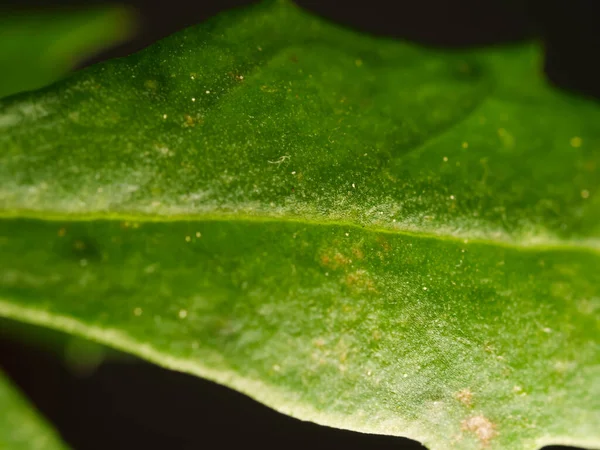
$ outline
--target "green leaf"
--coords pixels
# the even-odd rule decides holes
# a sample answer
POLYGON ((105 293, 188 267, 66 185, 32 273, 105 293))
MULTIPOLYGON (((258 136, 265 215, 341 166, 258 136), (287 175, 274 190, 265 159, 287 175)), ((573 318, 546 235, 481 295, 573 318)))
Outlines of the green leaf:
POLYGON ((170 368, 215 380, 295 417, 341 428, 412 437, 433 448, 534 448, 553 443, 600 447, 600 374, 600 210, 599 206, 600 108, 597 103, 555 91, 542 78, 537 44, 457 52, 444 52, 358 34, 320 20, 285 2, 270 2, 245 10, 231 12, 172 36, 135 55, 92 67, 44 90, 0 101, 0 192, 1 204, 0 315, 58 329, 118 348, 170 368))
POLYGON ((0 70, 2 74, 2 81, 0 85, 0 97, 41 87, 54 81, 73 68, 82 58, 108 46, 121 41, 129 36, 133 25, 132 14, 123 7, 99 7, 77 10, 64 10, 28 12, 5 11, 0 18, 0 70))
POLYGON ((51 428, 35 413, 33 409, 1 371, 0 372, 0 415, 0 448, 8 450, 57 450, 66 448, 51 428))

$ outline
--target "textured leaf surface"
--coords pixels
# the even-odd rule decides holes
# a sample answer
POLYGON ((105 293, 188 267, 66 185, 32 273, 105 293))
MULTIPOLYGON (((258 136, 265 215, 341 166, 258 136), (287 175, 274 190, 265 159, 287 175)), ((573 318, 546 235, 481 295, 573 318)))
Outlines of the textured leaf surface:
POLYGON ((126 38, 131 30, 132 18, 128 11, 115 7, 96 7, 83 10, 75 10, 3 12, 0 17, 0 68, 2 72, 0 78, 0 97, 27 90, 38 88, 56 80, 75 65, 82 58, 96 51, 126 38))
POLYGON ((34 413, 33 409, 0 370, 0 448, 10 450, 62 450, 66 448, 55 434, 40 417, 34 413))
POLYGON ((216 380, 296 417, 343 428, 408 436, 435 448, 535 448, 550 442, 599 447, 600 370, 598 309, 600 305, 598 167, 600 160, 599 104, 562 94, 545 84, 538 68, 539 50, 533 45, 466 52, 442 52, 356 34, 316 19, 286 3, 268 3, 249 10, 230 13, 161 41, 139 54, 95 66, 43 91, 20 95, 0 102, 0 193, 2 202, 0 315, 89 337, 172 368, 216 380))

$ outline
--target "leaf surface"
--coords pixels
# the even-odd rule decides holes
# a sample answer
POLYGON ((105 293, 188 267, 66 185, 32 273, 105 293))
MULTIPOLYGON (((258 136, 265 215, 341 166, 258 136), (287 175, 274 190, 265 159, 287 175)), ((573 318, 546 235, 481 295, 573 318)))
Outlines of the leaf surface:
POLYGON ((35 411, 0 370, 0 413, 0 448, 10 450, 62 450, 67 449, 55 433, 34 411, 35 411))
POLYGON ((535 448, 552 442, 599 447, 600 370, 598 309, 600 305, 598 175, 600 139, 600 109, 597 103, 557 92, 541 78, 538 46, 527 45, 463 52, 443 52, 357 34, 312 17, 289 3, 273 2, 229 13, 177 34, 127 58, 100 64, 44 90, 0 101, 1 252, 0 315, 55 328, 104 343, 174 369, 196 374, 235 388, 284 413, 336 427, 412 437, 433 448, 535 448))

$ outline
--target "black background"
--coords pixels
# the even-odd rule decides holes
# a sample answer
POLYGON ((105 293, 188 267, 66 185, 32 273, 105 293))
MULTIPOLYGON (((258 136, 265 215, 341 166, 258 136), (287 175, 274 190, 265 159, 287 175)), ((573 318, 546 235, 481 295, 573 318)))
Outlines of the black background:
MULTIPOLYGON (((187 375, 165 370, 138 360, 106 362, 91 374, 79 375, 68 368, 56 354, 19 341, 2 330, 0 322, 0 365, 58 428, 66 441, 76 450, 117 449, 196 449, 260 447, 268 449, 294 447, 363 449, 423 449, 420 445, 407 439, 365 435, 306 423, 279 414, 227 388, 187 375)), ((295 0, 299 5, 337 22, 369 33, 405 39, 436 47, 466 47, 490 45, 533 38, 541 38, 546 48, 546 72, 549 79, 560 87, 600 99, 600 2, 596 0, 418 0, 372 0, 359 2, 324 0, 295 0)), ((136 38, 90 59, 86 64, 132 53, 180 29, 197 23, 223 10, 251 3, 243 0, 174 0, 166 1, 131 0, 120 2, 133 6, 139 13, 141 23, 136 38)), ((0 5, 11 8, 42 8, 98 3, 88 0, 43 1, 39 0, 3 1, 0 5)))

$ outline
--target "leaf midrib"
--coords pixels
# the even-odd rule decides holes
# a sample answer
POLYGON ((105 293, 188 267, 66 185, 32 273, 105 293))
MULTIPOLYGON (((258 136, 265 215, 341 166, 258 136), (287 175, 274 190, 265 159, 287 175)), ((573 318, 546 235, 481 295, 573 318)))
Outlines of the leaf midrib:
POLYGON ((241 214, 237 213, 222 213, 178 215, 156 215, 112 213, 74 214, 66 214, 30 211, 15 211, 5 210, 0 212, 0 221, 35 220, 45 222, 63 223, 67 222, 117 222, 154 223, 198 222, 281 223, 300 224, 315 227, 334 227, 371 232, 377 234, 383 234, 431 240, 468 244, 477 244, 524 251, 545 252, 561 251, 589 253, 600 256, 600 239, 595 238, 573 239, 565 239, 537 236, 532 240, 518 239, 507 239, 488 237, 472 237, 465 234, 446 234, 421 231, 417 232, 409 229, 400 227, 390 228, 341 220, 323 218, 318 220, 313 218, 241 214))

